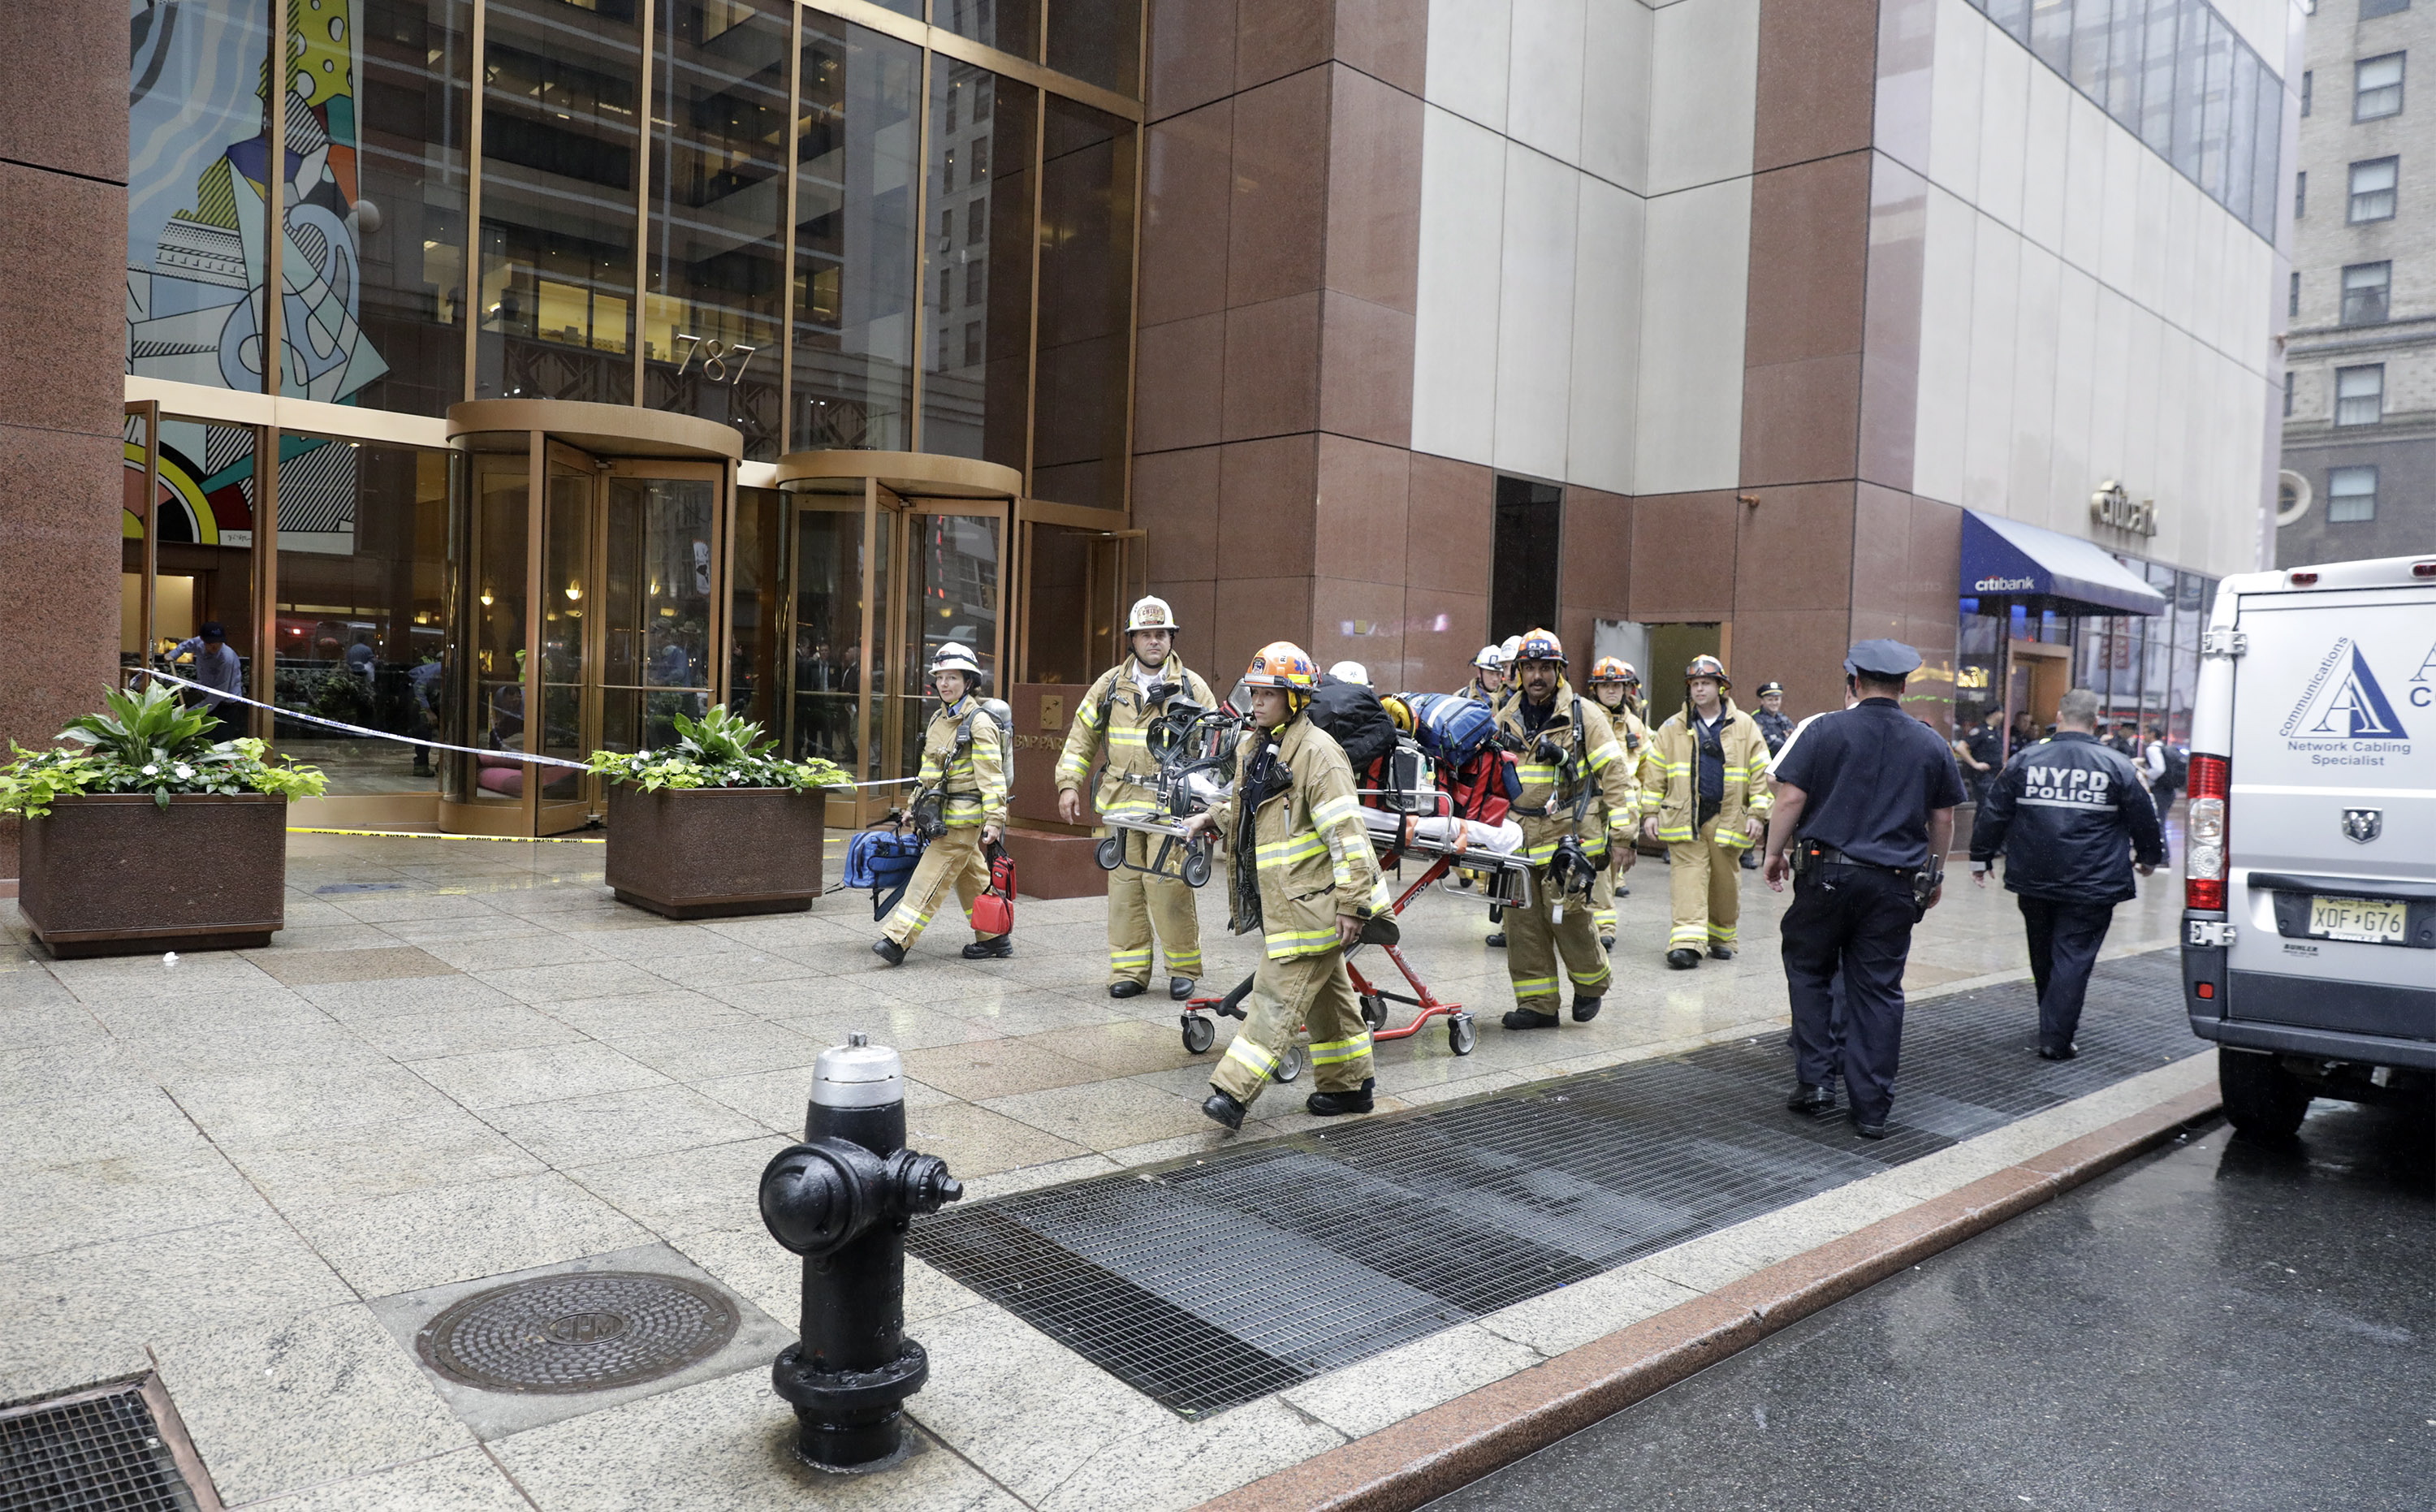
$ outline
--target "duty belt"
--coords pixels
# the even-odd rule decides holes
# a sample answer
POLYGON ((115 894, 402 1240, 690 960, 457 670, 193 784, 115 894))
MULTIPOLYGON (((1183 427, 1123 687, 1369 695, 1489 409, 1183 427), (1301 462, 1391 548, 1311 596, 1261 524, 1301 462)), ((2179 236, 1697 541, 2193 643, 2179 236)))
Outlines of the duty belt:
POLYGON ((1909 877, 1922 869, 1917 867, 1897 867, 1869 861, 1854 858, 1836 849, 1818 843, 1805 843, 1814 865, 1837 865, 1886 872, 1900 876, 1909 877))

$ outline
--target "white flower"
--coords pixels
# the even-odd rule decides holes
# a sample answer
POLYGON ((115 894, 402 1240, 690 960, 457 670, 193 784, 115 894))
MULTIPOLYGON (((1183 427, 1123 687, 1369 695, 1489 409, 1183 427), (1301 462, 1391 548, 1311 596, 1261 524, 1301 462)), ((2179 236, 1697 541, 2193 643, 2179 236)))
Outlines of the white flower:
POLYGON ((179 764, 174 770, 174 775, 181 780, 192 779, 194 773, 193 767, 183 764, 179 764))
POLYGON ((141 770, 144 775, 157 775, 159 772, 158 764, 148 764, 141 770))

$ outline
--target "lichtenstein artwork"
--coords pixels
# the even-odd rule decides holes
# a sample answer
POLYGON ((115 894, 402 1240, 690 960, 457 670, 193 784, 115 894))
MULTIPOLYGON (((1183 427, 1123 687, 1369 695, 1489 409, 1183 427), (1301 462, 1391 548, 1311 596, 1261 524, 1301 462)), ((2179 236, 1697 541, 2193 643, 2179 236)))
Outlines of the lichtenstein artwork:
POLYGON ((281 392, 317 400, 346 403, 388 369, 358 325, 360 237, 378 227, 378 209, 357 196, 358 0, 130 0, 131 115, 128 283, 128 371, 132 374, 259 391, 263 385, 263 297, 270 261, 264 225, 271 170, 267 46, 274 3, 283 13, 286 142, 278 168, 282 211, 281 392))

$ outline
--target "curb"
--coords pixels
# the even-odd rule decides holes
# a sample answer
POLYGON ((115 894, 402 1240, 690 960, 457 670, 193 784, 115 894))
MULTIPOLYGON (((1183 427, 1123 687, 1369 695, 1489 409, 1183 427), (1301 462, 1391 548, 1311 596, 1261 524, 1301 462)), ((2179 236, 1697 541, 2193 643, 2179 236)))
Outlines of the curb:
POLYGON ((2202 1086, 2184 1093, 1649 1318, 1208 1502, 1194 1512, 1409 1512, 1664 1389, 1818 1311, 2145 1154, 2221 1107, 2217 1088, 2202 1086))

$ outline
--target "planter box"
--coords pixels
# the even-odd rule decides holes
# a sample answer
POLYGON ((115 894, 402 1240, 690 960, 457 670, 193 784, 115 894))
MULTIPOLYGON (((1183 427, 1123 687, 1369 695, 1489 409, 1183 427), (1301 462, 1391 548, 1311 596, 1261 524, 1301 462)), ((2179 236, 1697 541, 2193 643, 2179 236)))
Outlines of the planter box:
POLYGON ((626 785, 610 785, 607 815, 606 881, 620 900, 676 919, 806 911, 823 890, 826 798, 822 792, 774 788, 667 790, 650 792, 626 785))
POLYGON ((277 794, 177 795, 164 811, 149 794, 96 794, 57 798, 48 816, 23 823, 19 906, 39 941, 56 957, 74 957, 262 947, 284 923, 287 799, 277 794))

